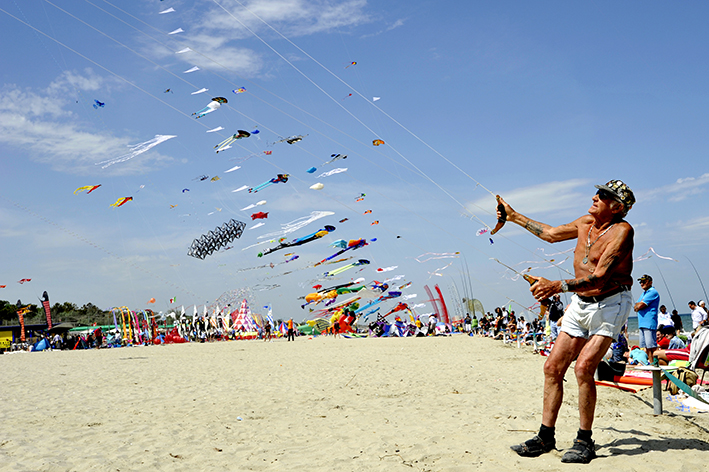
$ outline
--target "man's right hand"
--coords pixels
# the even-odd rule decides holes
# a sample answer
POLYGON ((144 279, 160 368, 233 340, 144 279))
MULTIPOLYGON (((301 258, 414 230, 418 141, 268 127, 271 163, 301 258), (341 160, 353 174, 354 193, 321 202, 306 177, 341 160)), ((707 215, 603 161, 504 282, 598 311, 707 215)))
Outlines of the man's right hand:
POLYGON ((504 200, 500 195, 497 199, 498 206, 502 206, 504 210, 504 215, 502 211, 498 208, 496 216, 497 216, 498 220, 505 216, 507 221, 513 221, 514 217, 516 214, 515 210, 506 202, 504 200))

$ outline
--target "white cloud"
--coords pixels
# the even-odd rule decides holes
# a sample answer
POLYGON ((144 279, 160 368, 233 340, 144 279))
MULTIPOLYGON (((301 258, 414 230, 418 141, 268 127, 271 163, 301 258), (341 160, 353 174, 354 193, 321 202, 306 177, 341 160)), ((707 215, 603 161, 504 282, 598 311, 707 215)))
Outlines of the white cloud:
POLYGON ((692 177, 678 178, 674 183, 661 187, 656 188, 638 193, 636 197, 638 201, 650 201, 658 198, 662 200, 667 200, 673 202, 679 202, 694 196, 705 193, 709 187, 709 173, 705 173, 697 177, 692 177))
POLYGON ((398 19, 392 24, 388 26, 384 29, 378 31, 374 33, 363 35, 359 38, 367 38, 377 36, 386 32, 392 31, 393 30, 404 25, 405 21, 409 18, 405 18, 403 19, 398 19))
MULTIPOLYGON (((571 179, 573 180, 549 182, 527 187, 523 187, 505 192, 502 196, 515 210, 527 215, 533 215, 566 212, 576 210, 586 202, 590 207, 592 195, 596 190, 589 186, 590 181, 583 179, 571 179)), ((474 214, 479 214, 481 209, 489 209, 493 210, 497 207, 493 195, 465 205, 467 209, 474 214)))
MULTIPOLYGON (((93 90, 106 84, 104 80, 87 71, 84 76, 73 72, 65 72, 46 89, 41 94, 28 89, 24 90, 12 85, 6 85, 0 92, 0 143, 27 150, 33 160, 48 164, 55 170, 80 175, 101 174, 101 170, 95 163, 106 160, 106 156, 118 156, 126 153, 127 147, 141 139, 116 137, 106 132, 99 133, 83 130, 79 121, 75 119, 75 115, 64 108, 69 102, 64 93, 68 87, 75 87, 82 90, 93 90)), ((153 152, 140 159, 123 166, 118 166, 112 171, 112 175, 124 175, 143 172, 147 168, 149 162, 163 161, 172 159, 153 152)))
MULTIPOLYGON (((248 2, 219 2, 219 5, 211 5, 205 12, 199 12, 180 39, 180 49, 186 45, 209 60, 198 65, 207 68, 225 67, 243 76, 257 75, 263 68, 265 60, 260 54, 251 49, 238 45, 237 41, 252 38, 254 33, 259 35, 265 42, 279 36, 270 27, 289 38, 326 32, 339 28, 358 25, 370 21, 369 17, 364 11, 366 0, 348 0, 344 1, 322 0, 255 0, 248 2)), ((150 45, 152 55, 163 57, 169 53, 161 46, 155 47, 150 45)), ((192 54, 174 56, 179 60, 192 64, 195 58, 192 54)), ((288 51, 278 51, 287 56, 288 51)))

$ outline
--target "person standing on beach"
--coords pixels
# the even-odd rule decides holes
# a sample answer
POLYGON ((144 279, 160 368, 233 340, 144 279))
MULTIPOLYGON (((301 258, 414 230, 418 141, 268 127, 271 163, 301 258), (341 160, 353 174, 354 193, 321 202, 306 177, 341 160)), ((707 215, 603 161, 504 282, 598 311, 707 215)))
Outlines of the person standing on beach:
POLYGON ((290 318, 287 323, 287 330, 288 328, 287 335, 287 341, 294 341, 295 334, 294 329, 293 320, 294 319, 290 318))
POLYGON ((676 309, 673 309, 671 316, 672 322, 677 333, 680 333, 684 331, 683 326, 683 324, 681 318, 676 309))
POLYGON ((548 315, 550 324, 551 332, 551 336, 552 340, 556 340, 560 331, 560 327, 558 323, 563 316, 564 310, 563 302, 561 302, 559 294, 555 294, 552 299, 549 309, 548 315))
POLYGON ((660 301, 660 297, 658 291, 652 286, 653 278, 646 274, 637 279, 641 287, 644 291, 637 303, 634 306, 634 310, 638 315, 638 325, 640 333, 640 338, 639 340, 640 348, 645 350, 650 364, 654 366, 653 354, 657 347, 657 340, 656 336, 658 325, 658 308, 660 301))
POLYGON ((580 427, 572 447, 562 456, 562 462, 588 463, 596 456, 592 433, 596 399, 594 375, 598 365, 626 322, 633 307, 632 297, 629 289, 632 284, 632 258, 634 231, 631 225, 623 219, 635 203, 635 198, 630 188, 620 180, 612 180, 604 185, 596 185, 598 191, 592 198, 592 204, 587 214, 569 223, 555 227, 535 221, 517 212, 501 198, 498 198, 498 221, 512 221, 541 239, 551 243, 577 239, 574 257, 575 278, 553 281, 537 276, 530 289, 535 299, 542 301, 559 292, 575 292, 563 318, 561 330, 554 346, 544 365, 544 389, 542 421, 538 435, 523 443, 511 447, 519 456, 535 457, 555 449, 555 426, 562 403, 564 376, 571 363, 576 359, 575 372, 578 385, 580 427))
POLYGON ((699 326, 703 325, 707 317, 707 312, 701 307, 696 305, 694 301, 689 301, 688 305, 691 311, 692 310, 691 314, 692 322, 692 330, 695 331, 699 326))

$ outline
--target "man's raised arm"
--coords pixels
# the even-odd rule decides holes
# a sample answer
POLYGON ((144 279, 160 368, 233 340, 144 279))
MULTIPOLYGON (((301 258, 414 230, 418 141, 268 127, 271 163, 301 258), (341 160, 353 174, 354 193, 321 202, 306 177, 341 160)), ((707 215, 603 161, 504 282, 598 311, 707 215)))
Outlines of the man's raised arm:
MULTIPOLYGON (((535 221, 517 212, 501 197, 498 197, 498 204, 502 205, 506 214, 506 219, 521 226, 541 239, 551 243, 578 238, 578 223, 585 218, 591 218, 586 215, 570 223, 555 227, 535 221)), ((498 210, 497 215, 499 219, 504 216, 502 211, 498 210)))

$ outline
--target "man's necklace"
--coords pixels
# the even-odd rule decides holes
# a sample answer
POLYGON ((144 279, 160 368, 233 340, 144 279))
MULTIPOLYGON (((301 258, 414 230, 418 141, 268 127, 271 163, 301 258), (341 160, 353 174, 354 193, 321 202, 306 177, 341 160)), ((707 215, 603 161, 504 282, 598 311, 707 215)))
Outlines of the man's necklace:
POLYGON ((584 265, 588 263, 588 259, 592 246, 608 231, 613 227, 615 223, 613 223, 597 237, 593 243, 590 242, 590 238, 592 229, 593 229, 593 225, 590 227, 587 238, 587 243, 586 248, 585 255, 582 261, 584 265))

